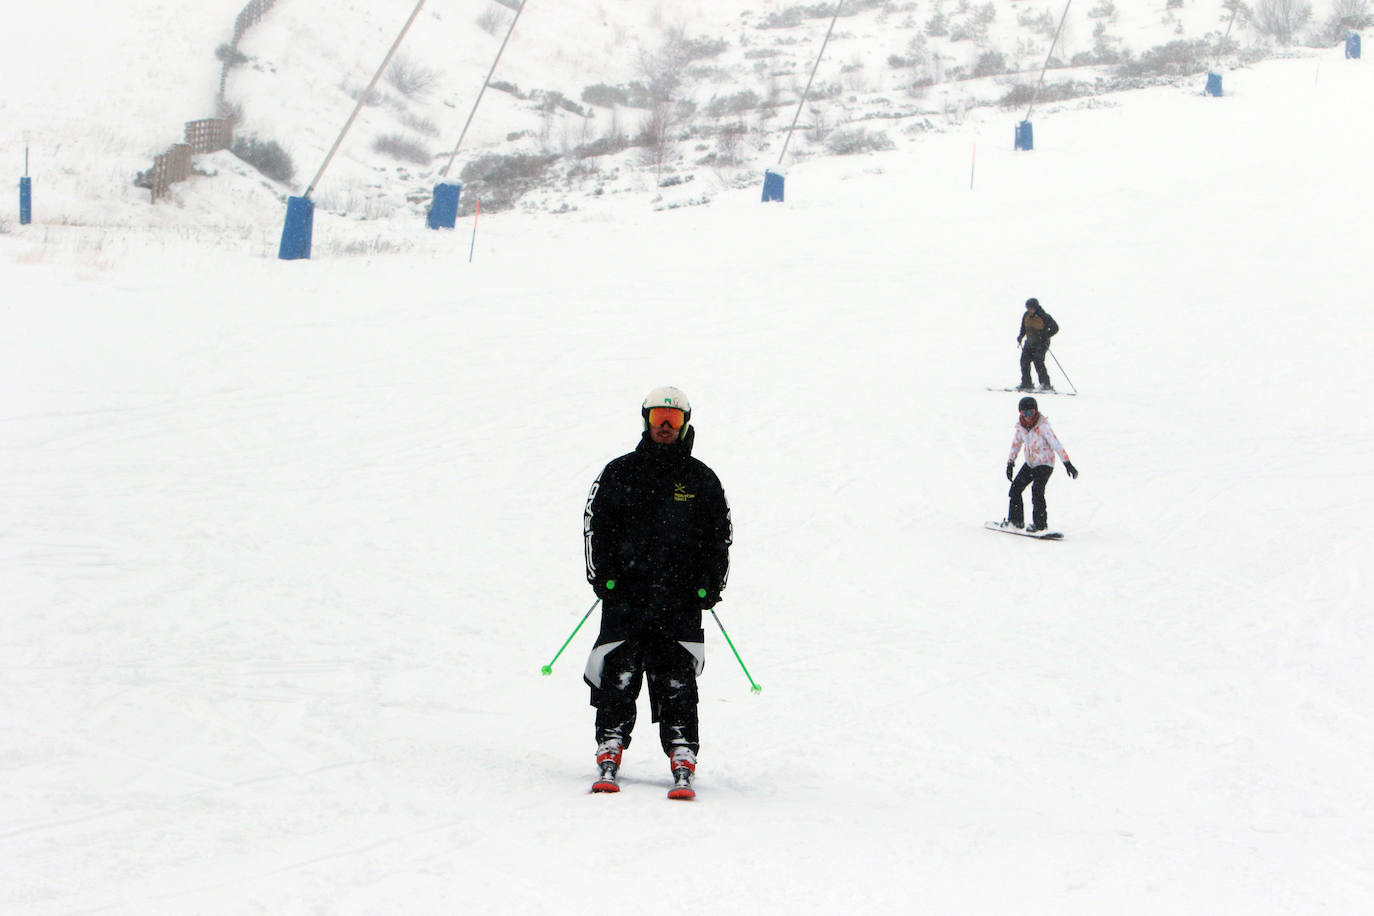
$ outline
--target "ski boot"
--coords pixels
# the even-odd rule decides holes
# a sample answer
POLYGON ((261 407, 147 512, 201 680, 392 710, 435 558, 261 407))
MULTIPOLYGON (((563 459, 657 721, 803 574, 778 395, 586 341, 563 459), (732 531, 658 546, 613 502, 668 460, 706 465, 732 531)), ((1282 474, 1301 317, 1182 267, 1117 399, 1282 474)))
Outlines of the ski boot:
POLYGON ((601 743, 597 749, 596 761, 600 772, 590 791, 594 793, 613 793, 621 791, 618 784, 618 770, 622 757, 622 746, 619 741, 612 740, 601 743))
POLYGON ((696 762, 695 754, 688 747, 676 747, 672 753, 670 765, 674 779, 674 784, 667 794, 669 799, 692 799, 696 794, 692 786, 696 762))

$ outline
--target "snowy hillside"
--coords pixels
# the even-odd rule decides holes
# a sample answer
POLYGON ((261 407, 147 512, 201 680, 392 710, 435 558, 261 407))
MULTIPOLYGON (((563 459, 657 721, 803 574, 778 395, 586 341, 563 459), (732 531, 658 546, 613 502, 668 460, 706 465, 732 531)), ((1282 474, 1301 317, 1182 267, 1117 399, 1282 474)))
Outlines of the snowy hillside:
MULTIPOLYGON (((1374 892, 1373 745, 1366 519, 1373 511, 1367 414, 1371 148, 1374 70, 1328 47, 1226 70, 1226 96, 1207 99, 1188 81, 1046 107, 1031 154, 1010 150, 1012 111, 978 108, 886 151, 797 157, 783 205, 719 178, 706 204, 668 210, 670 187, 587 197, 562 214, 517 207, 447 233, 425 231, 408 205, 388 214, 320 213, 313 260, 275 260, 284 193, 217 153, 206 165, 220 170, 154 207, 120 184, 162 141, 160 131, 124 132, 107 95, 143 114, 139 87, 182 52, 210 62, 224 32, 171 18, 161 36, 138 16, 72 24, 72 51, 109 44, 99 92, 62 51, 3 61, 3 149, 33 130, 35 224, 0 230, 0 789, 0 914, 596 913, 680 909, 716 914, 1363 914, 1374 892), (592 796, 592 714, 580 676, 596 620, 539 676, 593 600, 582 573, 582 502, 599 468, 635 444, 644 392, 679 384, 693 399, 697 452, 725 483, 737 533, 721 618, 763 693, 755 695, 709 616, 697 801, 667 802, 668 769, 643 720, 616 796, 592 796), (1031 294, 1060 322, 1050 372, 1079 395, 1041 399, 1082 476, 1049 483, 1050 520, 1067 538, 1048 544, 984 531, 1003 512, 1016 395, 984 390, 1016 381, 1015 326, 1031 294)), ((218 70, 169 80, 168 130, 197 115, 218 70)), ((332 117, 340 76, 301 78, 332 117)), ((285 133, 292 119, 262 99, 243 113, 285 133)), ((370 5, 381 45, 406 3, 370 5)), ((339 176, 374 172, 360 141, 339 176)), ((364 79, 375 50, 359 44, 347 80, 364 79)), ((521 88, 548 87, 543 70, 511 71, 521 88)), ((25 9, 25 27, 55 27, 56 14, 25 9)), ((295 156, 316 158, 303 125, 295 156)))
MULTIPOLYGON (((627 195, 655 208, 701 205, 730 190, 759 186, 763 169, 890 147, 918 154, 932 134, 963 131, 967 120, 998 119, 1000 147, 1027 110, 1064 6, 1027 0, 983 4, 945 0, 852 0, 844 5, 785 156, 782 147, 830 24, 831 5, 710 0, 679 10, 664 4, 608 4, 598 0, 528 3, 476 112, 477 96, 514 15, 513 2, 432 3, 424 7, 313 194, 324 222, 344 222, 320 241, 346 251, 377 247, 378 219, 422 220, 437 180, 463 178, 465 215, 485 196, 487 213, 512 205, 549 213, 593 208, 627 195), (445 173, 470 114, 472 121, 451 172, 445 173)), ((239 1, 200 3, 193 18, 162 0, 134 0, 107 14, 72 16, 66 4, 24 5, 11 28, 17 44, 34 51, 0 59, 0 142, 17 172, 28 144, 40 211, 49 225, 168 226, 256 239, 279 231, 286 196, 305 191, 415 5, 411 0, 353 3, 281 0, 230 49, 239 1), (180 136, 184 121, 232 115, 239 142, 274 145, 293 168, 260 171, 229 152, 197 156, 194 176, 155 209, 134 179, 180 136), (222 98, 217 95, 222 59, 232 59, 222 98)), ((1198 90, 1207 65, 1225 71, 1263 56, 1335 45, 1333 15, 1359 0, 1320 4, 1290 48, 1277 48, 1248 6, 1235 21, 1223 4, 1189 0, 1124 3, 1070 3, 1039 107, 1043 116, 1090 102, 1085 95, 1167 81, 1198 90)))

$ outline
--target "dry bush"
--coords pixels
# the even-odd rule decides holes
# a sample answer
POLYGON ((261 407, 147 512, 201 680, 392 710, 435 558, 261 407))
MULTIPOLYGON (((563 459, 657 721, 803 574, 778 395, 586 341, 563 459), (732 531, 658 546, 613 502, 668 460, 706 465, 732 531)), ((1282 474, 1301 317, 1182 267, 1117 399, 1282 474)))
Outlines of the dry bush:
POLYGON ((389 134, 379 136, 375 139, 372 146, 373 150, 386 154, 398 159, 416 164, 428 164, 433 158, 431 153, 421 142, 400 134, 389 134))
POLYGON ((421 64, 411 58, 398 54, 393 60, 387 72, 387 81, 404 97, 416 97, 428 93, 437 83, 440 77, 439 71, 421 64))
POLYGON ((1312 5, 1304 0, 1258 0, 1254 7, 1253 20, 1256 29, 1262 34, 1271 36, 1280 45, 1288 46, 1294 43, 1297 32, 1310 21, 1312 14, 1312 5))
POLYGON ((496 34, 505 20, 505 14, 489 4, 478 17, 476 23, 482 30, 492 35, 496 34))

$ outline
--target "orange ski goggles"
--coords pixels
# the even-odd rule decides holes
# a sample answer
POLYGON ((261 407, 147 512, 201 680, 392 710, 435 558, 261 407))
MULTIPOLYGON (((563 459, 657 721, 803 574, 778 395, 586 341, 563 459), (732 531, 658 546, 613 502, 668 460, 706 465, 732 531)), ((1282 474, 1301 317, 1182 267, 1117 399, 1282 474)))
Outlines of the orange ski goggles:
POLYGON ((657 428, 666 422, 673 430, 680 430, 685 422, 685 412, 677 408, 667 407, 656 407, 650 409, 648 413, 648 421, 651 428, 657 428))

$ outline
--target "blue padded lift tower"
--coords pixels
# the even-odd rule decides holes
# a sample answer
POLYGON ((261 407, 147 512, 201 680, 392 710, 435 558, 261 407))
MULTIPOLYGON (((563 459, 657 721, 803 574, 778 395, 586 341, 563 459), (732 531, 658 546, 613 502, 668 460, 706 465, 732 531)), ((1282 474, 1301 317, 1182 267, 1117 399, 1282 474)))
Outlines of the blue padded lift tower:
POLYGON ((765 171, 765 176, 762 194, 762 202, 768 202, 773 201, 784 202, 785 175, 770 169, 765 171))
POLYGON ((31 180, 28 176, 20 177, 19 190, 19 221, 21 225, 28 225, 31 221, 31 180))
POLYGON ((431 229, 455 229, 462 184, 458 183, 441 182, 435 185, 432 203, 427 219, 427 226, 431 229))
POLYGON ((1361 36, 1357 33, 1352 32, 1346 36, 1345 53, 1347 59, 1361 59, 1361 36))
POLYGON ((290 196, 288 200, 287 212, 279 250, 279 260, 309 259, 311 255, 314 203, 306 196, 290 196))
POLYGON ((1213 97, 1223 97, 1222 74, 1212 71, 1208 73, 1204 94, 1213 97))
POLYGON ((1027 151, 1033 150, 1033 130, 1032 123, 1028 120, 1023 120, 1017 124, 1015 128, 1014 149, 1020 151, 1022 150, 1027 151))

